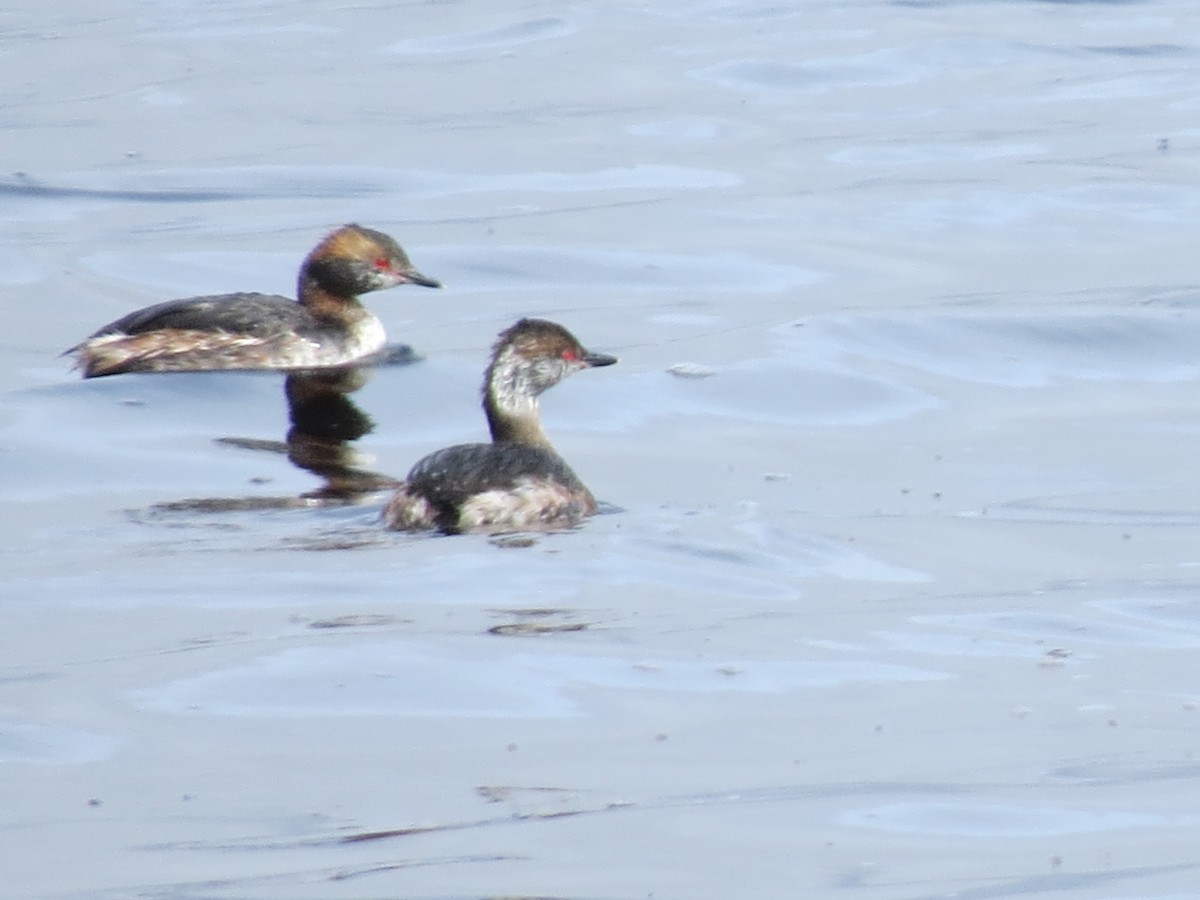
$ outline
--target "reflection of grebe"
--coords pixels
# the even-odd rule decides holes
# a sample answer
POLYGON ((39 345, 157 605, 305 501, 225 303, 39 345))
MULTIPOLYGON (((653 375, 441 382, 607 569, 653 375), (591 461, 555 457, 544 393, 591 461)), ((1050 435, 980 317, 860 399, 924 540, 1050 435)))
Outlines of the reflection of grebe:
POLYGON ((382 349, 386 340, 382 323, 359 302, 356 295, 407 283, 439 288, 440 284, 416 271, 401 248, 388 234, 351 224, 335 230, 311 251, 300 267, 297 302, 278 295, 244 293, 173 300, 138 310, 110 323, 71 350, 86 378, 128 372, 187 371, 218 369, 283 369, 344 365, 382 349))
POLYGON ((435 452, 418 462, 384 509, 384 522, 391 529, 412 531, 436 528, 448 533, 471 532, 495 533, 570 528, 597 509, 592 494, 552 447, 540 424, 537 396, 572 373, 588 367, 607 366, 618 361, 612 356, 588 352, 564 327, 545 320, 523 319, 499 335, 486 373, 483 403, 493 443, 457 445, 435 452))
POLYGON ((287 457, 296 466, 323 477, 326 483, 318 490, 306 493, 303 497, 316 500, 352 502, 365 494, 396 487, 396 480, 388 476, 359 468, 360 455, 347 444, 374 430, 374 424, 370 417, 355 405, 347 395, 361 388, 367 382, 369 370, 364 368, 342 368, 323 372, 316 370, 289 374, 285 384, 291 427, 287 436, 287 457))
POLYGON ((373 369, 359 366, 290 372, 284 383, 291 426, 284 441, 234 437, 217 438, 217 443, 248 450, 285 455, 294 466, 319 476, 323 481, 320 487, 297 496, 260 496, 196 498, 154 504, 154 513, 219 513, 302 508, 353 504, 369 494, 395 488, 400 484, 396 479, 361 467, 365 459, 350 443, 373 430, 375 424, 348 396, 366 383, 373 369))

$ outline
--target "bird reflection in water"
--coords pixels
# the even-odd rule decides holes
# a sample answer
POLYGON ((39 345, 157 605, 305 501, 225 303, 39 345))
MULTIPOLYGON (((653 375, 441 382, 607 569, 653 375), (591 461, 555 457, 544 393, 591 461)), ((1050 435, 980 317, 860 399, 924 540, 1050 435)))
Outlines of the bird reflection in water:
POLYGON ((285 444, 288 459, 296 466, 323 478, 322 486, 301 496, 306 500, 339 503, 352 503, 364 495, 394 487, 398 482, 389 476, 362 468, 363 455, 350 444, 373 430, 375 422, 347 396, 363 387, 369 377, 369 368, 356 367, 330 371, 288 374, 285 383, 285 394, 289 409, 290 425, 285 444))
MULTIPOLYGON (((300 370, 287 373, 284 384, 284 394, 288 404, 290 427, 283 441, 233 437, 218 438, 217 443, 244 449, 282 454, 296 467, 322 478, 321 486, 296 496, 261 496, 192 498, 155 504, 150 509, 155 513, 212 513, 350 505, 373 493, 396 488, 399 482, 390 476, 364 468, 365 456, 351 444, 374 429, 374 421, 348 397, 365 385, 370 377, 371 367, 354 366, 335 368, 300 370)), ((411 355, 403 359, 389 358, 381 361, 388 366, 415 361, 410 349, 404 348, 411 355)))

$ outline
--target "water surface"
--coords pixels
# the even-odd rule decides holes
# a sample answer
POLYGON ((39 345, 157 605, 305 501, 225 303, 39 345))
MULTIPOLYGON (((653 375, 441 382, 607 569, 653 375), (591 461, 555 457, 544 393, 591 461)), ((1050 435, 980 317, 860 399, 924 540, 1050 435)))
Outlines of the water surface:
POLYGON ((1200 519, 1196 268, 1199 14, 1186 2, 667 2, 651 4, 233 2, 207 5, 113 1, 30 5, 1 14, 0 298, 0 766, 9 894, 37 898, 749 897, 1185 897, 1196 893, 1200 519), (175 296, 233 290, 292 291, 300 258, 328 229, 352 220, 393 233, 445 291, 394 290, 369 297, 393 339, 423 357, 304 393, 340 410, 332 431, 289 408, 281 374, 214 373, 79 380, 59 353, 126 310, 175 296), (546 428, 607 510, 573 533, 524 540, 393 535, 377 527, 387 485, 430 449, 485 436, 477 383, 493 336, 521 314, 553 317, 621 364, 581 375, 543 398, 546 428))

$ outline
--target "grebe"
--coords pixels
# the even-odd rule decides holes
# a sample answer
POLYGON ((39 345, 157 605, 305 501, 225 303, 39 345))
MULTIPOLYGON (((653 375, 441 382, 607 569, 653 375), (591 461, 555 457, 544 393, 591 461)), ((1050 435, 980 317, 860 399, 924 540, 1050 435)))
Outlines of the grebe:
POLYGON ((435 529, 448 533, 495 533, 568 529, 595 512, 597 501, 551 445, 539 421, 538 395, 571 374, 585 368, 616 364, 616 357, 587 351, 569 331, 554 322, 524 318, 500 334, 484 379, 483 404, 493 443, 457 445, 434 452, 418 462, 384 508, 384 524, 390 529, 408 531, 435 529))
POLYGON ((417 272, 396 240, 381 232, 350 223, 332 232, 311 251, 300 268, 297 301, 275 295, 244 293, 176 299, 135 311, 107 325, 70 350, 86 378, 130 372, 186 371, 222 369, 288 369, 337 366, 358 360, 383 348, 386 338, 382 323, 357 300, 358 294, 407 283, 440 288, 440 283, 417 272))

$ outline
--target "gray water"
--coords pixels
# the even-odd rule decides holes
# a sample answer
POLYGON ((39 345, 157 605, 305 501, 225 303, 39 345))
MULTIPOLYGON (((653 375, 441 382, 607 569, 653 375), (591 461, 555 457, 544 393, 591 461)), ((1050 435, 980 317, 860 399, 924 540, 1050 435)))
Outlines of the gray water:
POLYGON ((1200 219, 1200 9, 1186 0, 953 2, 362 3, 24 2, 0 15, 0 299, 0 797, 5 895, 26 898, 928 898, 1188 898, 1200 882, 1200 690, 1195 661, 1200 641, 1200 312, 1195 249, 1200 219), (364 417, 361 436, 336 449, 338 477, 377 487, 433 448, 485 436, 477 388, 488 345, 518 315, 553 317, 620 365, 579 375, 544 398, 544 421, 557 446, 607 506, 579 531, 527 540, 393 535, 377 526, 385 490, 352 490, 348 504, 315 501, 336 479, 287 453, 288 415, 278 374, 211 373, 80 380, 59 352, 125 311, 172 297, 232 290, 291 291, 299 259, 330 228, 350 220, 393 233, 443 292, 397 289, 368 298, 395 342, 415 346, 421 362, 378 369, 350 399, 364 417))

